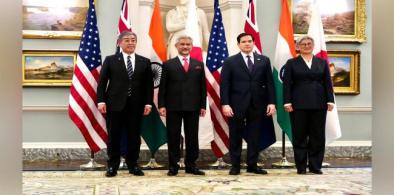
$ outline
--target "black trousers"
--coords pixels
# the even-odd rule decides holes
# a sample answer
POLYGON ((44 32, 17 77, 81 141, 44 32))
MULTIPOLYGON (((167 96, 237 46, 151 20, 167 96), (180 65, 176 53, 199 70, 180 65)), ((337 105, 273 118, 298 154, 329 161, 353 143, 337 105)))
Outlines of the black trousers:
POLYGON ((297 170, 306 170, 308 161, 309 170, 321 170, 325 149, 325 127, 327 110, 320 109, 318 110, 295 110, 290 113, 291 122, 292 128, 293 142, 294 156, 297 170))
POLYGON ((229 129, 230 149, 230 153, 231 163, 233 167, 240 168, 241 157, 242 147, 242 135, 244 134, 248 135, 245 137, 247 144, 247 162, 248 167, 257 167, 257 163, 260 150, 259 144, 259 140, 261 132, 261 129, 259 129, 259 123, 263 120, 262 117, 263 112, 256 112, 256 110, 251 107, 244 116, 236 116, 229 118, 229 129), (247 130, 249 132, 243 132, 247 130))
POLYGON ((180 159, 180 142, 182 121, 183 119, 184 125, 185 143, 186 147, 185 164, 186 167, 194 167, 196 166, 195 162, 198 158, 199 152, 198 131, 199 125, 199 111, 167 111, 166 123, 167 127, 168 152, 169 162, 169 167, 178 168, 178 163, 180 159))
POLYGON ((143 109, 140 105, 136 105, 131 98, 128 98, 125 107, 120 111, 108 111, 107 116, 107 123, 108 135, 107 152, 109 158, 107 162, 108 166, 113 168, 116 170, 119 168, 121 152, 121 144, 122 136, 127 136, 127 143, 126 162, 129 169, 131 169, 137 165, 137 161, 139 156, 141 141, 140 135, 141 123, 143 113, 143 109), (126 128, 127 133, 125 134, 121 132, 126 128))

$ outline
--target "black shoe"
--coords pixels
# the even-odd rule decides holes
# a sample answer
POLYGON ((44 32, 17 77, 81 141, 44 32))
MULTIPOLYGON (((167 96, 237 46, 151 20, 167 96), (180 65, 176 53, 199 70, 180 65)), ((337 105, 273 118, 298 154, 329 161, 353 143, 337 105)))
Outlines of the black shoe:
POLYGON ((190 174, 197 175, 205 175, 205 172, 204 172, 200 170, 196 167, 186 167, 185 170, 185 172, 190 174))
POLYGON ((140 167, 136 166, 134 168, 130 169, 129 168, 129 173, 134 175, 137 176, 144 176, 144 173, 140 167))
POLYGON ((301 174, 302 175, 306 174, 306 170, 297 170, 297 174, 301 174))
POLYGON ((311 173, 315 174, 319 174, 320 175, 324 173, 319 169, 320 170, 310 170, 311 173))
POLYGON ((236 167, 232 167, 229 172, 229 175, 240 175, 240 168, 236 167))
POLYGON ((252 173, 258 174, 262 174, 264 175, 269 173, 267 171, 262 169, 259 167, 247 167, 247 172, 252 173))
POLYGON ((112 167, 109 167, 106 172, 105 176, 108 177, 113 177, 117 175, 117 171, 112 167))
POLYGON ((178 168, 170 167, 167 174, 169 176, 176 176, 178 173, 178 168))

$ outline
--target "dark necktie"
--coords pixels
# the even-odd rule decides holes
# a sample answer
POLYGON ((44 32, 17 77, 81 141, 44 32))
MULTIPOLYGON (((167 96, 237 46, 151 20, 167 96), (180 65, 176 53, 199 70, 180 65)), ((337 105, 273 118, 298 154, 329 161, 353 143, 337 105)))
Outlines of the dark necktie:
POLYGON ((131 79, 133 73, 133 69, 131 60, 131 56, 128 56, 127 59, 127 71, 129 79, 131 79))
POLYGON ((247 56, 247 65, 250 73, 251 71, 252 73, 254 66, 254 65, 251 59, 251 56, 247 55, 246 58, 247 56))
MULTIPOLYGON (((127 59, 127 71, 129 79, 131 80, 133 72, 133 69, 131 60, 131 56, 128 56, 127 59)), ((128 96, 131 96, 131 85, 129 85, 128 92, 128 96)))

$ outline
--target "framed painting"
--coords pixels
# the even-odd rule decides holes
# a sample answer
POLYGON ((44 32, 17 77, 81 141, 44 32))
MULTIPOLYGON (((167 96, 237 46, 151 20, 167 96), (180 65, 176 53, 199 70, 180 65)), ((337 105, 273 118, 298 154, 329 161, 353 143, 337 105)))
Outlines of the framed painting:
POLYGON ((70 86, 72 79, 74 67, 76 61, 77 51, 23 51, 22 59, 23 67, 23 86, 70 86))
POLYGON ((84 26, 89 4, 89 0, 56 0, 52 1, 44 0, 22 0, 23 18, 23 38, 34 38, 57 39, 80 39, 84 26))
MULTIPOLYGON (((365 0, 319 0, 319 7, 327 43, 328 42, 365 42, 366 40, 365 30, 366 26, 366 19, 365 0)), ((289 3, 292 15, 293 30, 296 38, 307 33, 309 26, 309 22, 311 17, 313 0, 289 0, 289 3)))
POLYGON ((360 93, 360 51, 345 51, 335 50, 333 51, 328 51, 328 57, 330 70, 333 83, 334 87, 334 92, 337 94, 345 94, 356 95, 360 93))

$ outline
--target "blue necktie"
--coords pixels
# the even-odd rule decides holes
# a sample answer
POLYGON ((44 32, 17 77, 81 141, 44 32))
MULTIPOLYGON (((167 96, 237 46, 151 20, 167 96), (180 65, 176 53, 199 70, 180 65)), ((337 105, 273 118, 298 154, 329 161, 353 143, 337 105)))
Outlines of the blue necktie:
POLYGON ((250 73, 251 72, 252 72, 254 68, 254 65, 251 59, 251 56, 247 55, 246 58, 247 56, 247 65, 250 73))

